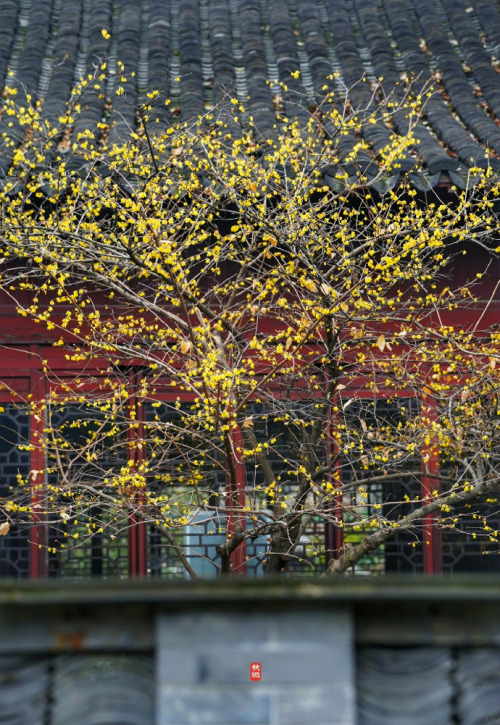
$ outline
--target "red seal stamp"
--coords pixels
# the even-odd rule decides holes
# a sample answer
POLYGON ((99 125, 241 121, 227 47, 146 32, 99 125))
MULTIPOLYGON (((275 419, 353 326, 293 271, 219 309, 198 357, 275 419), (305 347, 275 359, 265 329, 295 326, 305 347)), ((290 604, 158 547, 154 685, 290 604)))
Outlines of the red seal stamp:
POLYGON ((257 681, 261 680, 262 674, 262 668, 260 663, 256 662, 250 664, 250 679, 253 681, 257 681))

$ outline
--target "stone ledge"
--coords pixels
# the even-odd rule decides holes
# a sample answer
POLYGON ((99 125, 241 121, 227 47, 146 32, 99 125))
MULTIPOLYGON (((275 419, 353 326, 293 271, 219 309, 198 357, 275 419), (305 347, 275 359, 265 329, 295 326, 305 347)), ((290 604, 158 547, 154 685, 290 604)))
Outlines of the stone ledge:
POLYGON ((24 581, 0 580, 0 605, 14 605, 18 607, 65 604, 93 605, 142 604, 159 606, 163 609, 177 609, 187 607, 206 609, 226 603, 233 603, 251 608, 258 602, 266 605, 266 609, 284 605, 298 607, 330 602, 357 604, 380 602, 434 603, 457 602, 500 602, 500 576, 470 576, 450 578, 409 577, 353 578, 307 580, 289 579, 243 579, 187 582, 182 581, 120 580, 96 581, 58 581, 52 580, 24 581))

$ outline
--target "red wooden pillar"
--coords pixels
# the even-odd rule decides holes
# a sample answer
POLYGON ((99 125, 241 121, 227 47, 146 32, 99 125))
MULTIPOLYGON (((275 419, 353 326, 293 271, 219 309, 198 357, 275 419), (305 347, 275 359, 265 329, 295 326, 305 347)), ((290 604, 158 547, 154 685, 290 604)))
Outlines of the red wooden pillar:
MULTIPOLYGON (((146 456, 144 441, 145 408, 143 400, 138 396, 139 380, 140 373, 136 370, 130 373, 129 378, 130 393, 129 398, 129 416, 135 424, 130 424, 128 431, 128 459, 133 461, 134 467, 139 466, 146 456)), ((129 544, 129 573, 132 578, 147 576, 148 555, 147 548, 147 524, 133 511, 130 516, 129 544)), ((140 508, 143 499, 141 492, 133 495, 131 504, 140 508)))
MULTIPOLYGON (((326 460, 327 466, 332 466, 331 471, 328 477, 335 489, 339 489, 342 484, 342 470, 341 461, 339 455, 339 446, 336 438, 334 434, 337 424, 337 413, 333 408, 329 416, 326 433, 326 460)), ((326 562, 339 557, 342 551, 343 545, 343 529, 339 526, 335 526, 331 523, 327 523, 325 527, 325 546, 326 562)), ((334 497, 332 507, 330 512, 339 524, 342 522, 342 493, 336 493, 334 497)))
POLYGON ((46 519, 46 450, 44 429, 45 425, 45 377, 42 371, 37 370, 30 373, 30 386, 31 398, 33 406, 30 417, 30 444, 31 448, 30 469, 32 523, 30 531, 30 578, 43 578, 48 576, 48 523, 46 519))
MULTIPOLYGON (((426 515, 423 520, 423 533, 422 537, 423 549, 423 563, 424 573, 430 575, 441 574, 443 570, 442 541, 442 532, 440 524, 440 512, 426 515)), ((440 465, 440 455, 439 448, 435 440, 431 438, 429 444, 425 446, 421 453, 422 461, 421 496, 423 502, 433 501, 435 497, 434 492, 440 493, 441 488, 439 479, 440 465)), ((428 421, 429 428, 437 420, 438 414, 436 402, 430 395, 424 393, 422 403, 423 408, 422 412, 428 421)))
MULTIPOLYGON (((238 526, 246 529, 245 512, 246 467, 243 455, 243 439, 239 426, 232 430, 230 435, 234 466, 236 477, 236 490, 234 490, 230 476, 228 482, 228 492, 227 499, 228 503, 227 528, 227 536, 233 536, 238 526)), ((231 555, 232 568, 231 574, 241 576, 246 575, 246 541, 243 541, 231 555)))

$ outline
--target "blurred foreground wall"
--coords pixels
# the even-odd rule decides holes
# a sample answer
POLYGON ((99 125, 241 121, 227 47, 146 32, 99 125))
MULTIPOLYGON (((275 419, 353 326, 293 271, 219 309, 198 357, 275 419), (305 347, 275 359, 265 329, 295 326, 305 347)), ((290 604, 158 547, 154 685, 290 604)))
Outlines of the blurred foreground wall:
POLYGON ((337 582, 266 582, 244 581, 165 585, 149 582, 49 583, 6 584, 0 591, 0 724, 5 725, 387 725, 480 725, 500 723, 500 581, 493 579, 399 580, 345 580, 337 582))

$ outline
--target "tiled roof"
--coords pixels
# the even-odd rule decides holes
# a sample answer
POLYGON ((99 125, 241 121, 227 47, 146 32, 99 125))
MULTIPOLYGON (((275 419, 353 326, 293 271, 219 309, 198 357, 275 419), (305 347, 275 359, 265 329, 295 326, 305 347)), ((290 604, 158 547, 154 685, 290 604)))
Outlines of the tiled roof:
MULTIPOLYGON (((57 124, 73 85, 82 74, 92 72, 100 61, 107 60, 106 96, 114 99, 112 109, 98 91, 89 91, 74 131, 95 131, 103 117, 114 122, 110 141, 126 137, 135 124, 134 108, 146 98, 149 91, 161 88, 160 99, 171 98, 170 106, 160 102, 154 114, 161 129, 180 119, 191 119, 231 95, 244 102, 262 136, 271 135, 276 124, 276 98, 279 91, 285 114, 305 123, 312 107, 323 97, 325 85, 348 89, 352 108, 369 107, 375 95, 404 94, 404 82, 413 77, 416 92, 434 82, 435 91, 425 107, 425 115, 414 130, 420 144, 416 148, 426 176, 414 173, 417 186, 451 180, 462 187, 469 167, 486 164, 485 150, 493 167, 500 170, 500 5, 494 0, 0 0, 0 84, 22 86, 32 97, 43 100, 43 112, 49 121, 57 124), (120 73, 115 62, 122 61, 128 80, 124 95, 114 94, 120 73), (280 90, 279 81, 287 84, 288 92, 280 90), (326 81, 335 72, 339 75, 335 80, 326 81), (301 71, 296 79, 290 74, 301 71)), ((364 127, 364 136, 373 153, 388 143, 392 130, 380 121, 364 127)), ((0 175, 7 172, 13 151, 4 144, 0 151, 0 175)), ((404 113, 394 112, 394 130, 404 134, 408 125, 404 113)), ((22 133, 15 120, 8 134, 19 142, 22 133)), ((414 160, 408 155, 407 170, 413 168, 414 160)), ((346 138, 346 155, 353 140, 346 138)), ((5 130, 6 119, 0 122, 0 133, 5 130)))

